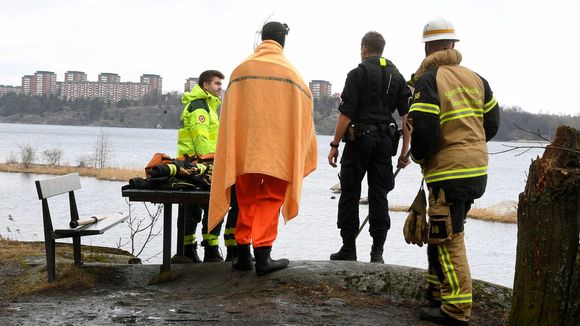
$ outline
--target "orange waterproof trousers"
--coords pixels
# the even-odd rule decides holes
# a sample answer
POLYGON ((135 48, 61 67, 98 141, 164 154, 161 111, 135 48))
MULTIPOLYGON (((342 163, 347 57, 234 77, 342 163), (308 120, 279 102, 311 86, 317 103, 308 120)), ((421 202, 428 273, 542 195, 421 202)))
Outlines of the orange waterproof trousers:
POLYGON ((288 182, 263 174, 244 174, 236 178, 236 188, 239 211, 238 218, 235 230, 235 239, 237 243, 243 245, 252 243, 253 248, 271 246, 276 238, 280 211, 282 205, 284 201, 285 194, 288 182))

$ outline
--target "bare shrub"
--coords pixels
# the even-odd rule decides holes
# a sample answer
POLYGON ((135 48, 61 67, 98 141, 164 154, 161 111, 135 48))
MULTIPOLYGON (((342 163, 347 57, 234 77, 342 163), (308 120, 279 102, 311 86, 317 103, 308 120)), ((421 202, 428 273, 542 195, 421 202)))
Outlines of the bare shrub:
POLYGON ((36 149, 29 144, 25 144, 27 145, 18 145, 18 146, 20 150, 21 162, 26 168, 30 167, 30 165, 32 165, 36 159, 36 149))
POLYGON ((51 166, 59 166, 63 156, 63 150, 59 148, 55 148, 53 149, 48 149, 43 151, 43 156, 45 161, 51 166))
POLYGON ((112 148, 107 136, 104 133, 102 129, 100 131, 100 135, 95 144, 94 149, 94 153, 93 157, 94 161, 94 167, 98 168, 102 168, 106 167, 108 162, 112 156, 112 148))
POLYGON ((92 156, 92 155, 87 154, 83 154, 79 156, 76 159, 77 166, 82 168, 91 167, 91 165, 94 161, 94 159, 92 156))
POLYGON ((18 163, 18 160, 16 156, 13 151, 10 151, 10 153, 6 160, 6 163, 9 164, 14 164, 18 163))
POLYGON ((130 249, 129 252, 136 257, 139 257, 149 242, 159 235, 161 231, 161 228, 156 226, 164 206, 157 204, 152 211, 146 202, 144 205, 148 216, 144 217, 138 217, 133 214, 134 209, 131 202, 125 198, 126 203, 128 207, 128 213, 129 217, 126 221, 129 227, 130 231, 129 239, 123 243, 122 239, 120 239, 116 247, 121 248, 126 245, 130 245, 130 249), (137 236, 141 234, 145 237, 140 245, 137 242, 137 236))

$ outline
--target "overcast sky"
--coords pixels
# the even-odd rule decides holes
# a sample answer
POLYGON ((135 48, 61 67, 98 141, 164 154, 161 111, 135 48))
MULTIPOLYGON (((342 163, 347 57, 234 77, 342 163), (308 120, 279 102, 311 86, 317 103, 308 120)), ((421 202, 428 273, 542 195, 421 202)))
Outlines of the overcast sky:
POLYGON ((436 1, 292 0, 281 1, 193 0, 186 1, 130 0, 54 0, 48 1, 0 0, 0 84, 19 86, 23 75, 45 70, 57 72, 57 80, 62 81, 66 70, 86 71, 89 80, 96 81, 100 72, 119 73, 122 81, 138 81, 142 73, 160 74, 163 78, 163 92, 175 90, 182 92, 186 77, 196 77, 205 69, 219 69, 229 78, 232 69, 253 51, 257 31, 266 18, 287 23, 290 27, 285 53, 302 74, 306 82, 315 79, 329 80, 333 86, 333 93, 341 92, 346 74, 360 62, 360 39, 368 30, 375 30, 383 34, 387 42, 384 56, 393 61, 406 79, 414 72, 424 57, 424 49, 421 40, 422 28, 427 21, 438 16, 446 17, 452 21, 461 40, 455 47, 463 53, 463 64, 488 79, 500 105, 517 106, 531 112, 580 114, 580 105, 575 100, 580 70, 575 62, 580 1, 570 0, 495 0, 481 1, 459 0, 436 1))

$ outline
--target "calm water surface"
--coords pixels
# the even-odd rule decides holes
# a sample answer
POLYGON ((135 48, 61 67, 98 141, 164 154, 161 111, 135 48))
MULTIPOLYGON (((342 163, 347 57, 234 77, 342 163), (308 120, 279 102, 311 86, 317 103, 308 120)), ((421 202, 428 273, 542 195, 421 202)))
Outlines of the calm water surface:
MULTIPOLYGON (((112 151, 110 166, 142 168, 156 151, 175 156, 177 130, 84 127, 10 124, 0 124, 0 161, 4 161, 12 155, 18 157, 19 147, 29 145, 36 148, 40 162, 43 150, 61 148, 64 154, 63 163, 76 164, 81 156, 91 154, 100 135, 104 134, 112 151)), ((338 182, 337 176, 338 170, 329 166, 326 157, 331 136, 319 136, 319 158, 318 169, 305 179, 300 214, 285 226, 281 220, 278 237, 272 255, 292 259, 325 260, 340 247, 341 241, 336 224, 338 195, 331 194, 329 188, 338 182)), ((479 221, 468 219, 465 229, 468 255, 473 277, 511 287, 513 282, 517 233, 517 225, 479 221)), ((41 207, 34 185, 34 180, 51 177, 47 175, 0 173, 0 235, 22 240, 43 240, 41 207)), ((475 203, 474 207, 493 207, 515 203, 525 184, 526 176, 531 159, 541 154, 541 149, 521 152, 490 155, 488 188, 486 194, 475 203)), ((120 211, 128 213, 129 205, 121 196, 121 187, 125 182, 99 181, 92 178, 81 177, 82 190, 76 192, 80 215, 120 211)), ((385 245, 385 263, 426 268, 426 249, 406 244, 403 239, 402 228, 406 214, 391 211, 392 227, 385 245)), ((396 181, 396 188, 389 195, 390 205, 409 205, 417 191, 421 180, 419 168, 413 164, 401 172, 396 181)), ((129 230, 127 225, 123 224, 100 236, 82 238, 84 244, 112 246, 120 242, 125 250, 131 250, 128 241, 129 230)), ((160 235, 149 243, 141 257, 152 263, 161 263, 162 239, 160 235)), ((63 226, 67 224, 68 205, 66 201, 54 201, 53 224, 63 226)), ((368 261, 371 242, 368 232, 364 231, 356 242, 359 261, 368 261)), ((147 218, 148 214, 142 203, 132 203, 133 215, 139 218, 147 218)), ((518 144, 491 142, 489 151, 496 152, 518 144)), ((368 206, 360 206, 361 220, 367 215, 368 206)), ((366 185, 363 185, 363 196, 366 196, 366 185)), ((156 209, 153 205, 149 205, 151 211, 156 209)), ((175 244, 175 229, 172 240, 175 244)), ((143 241, 139 237, 137 245, 143 241)))

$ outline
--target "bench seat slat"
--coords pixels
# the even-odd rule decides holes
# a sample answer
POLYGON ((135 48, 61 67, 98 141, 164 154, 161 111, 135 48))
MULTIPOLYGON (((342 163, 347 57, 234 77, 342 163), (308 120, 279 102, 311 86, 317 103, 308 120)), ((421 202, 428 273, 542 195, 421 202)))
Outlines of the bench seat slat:
POLYGON ((107 214, 105 218, 96 223, 82 226, 75 228, 55 229, 53 233, 53 238, 62 238, 76 236, 96 235, 101 234, 115 226, 125 221, 129 216, 121 213, 116 213, 114 214, 107 214))

